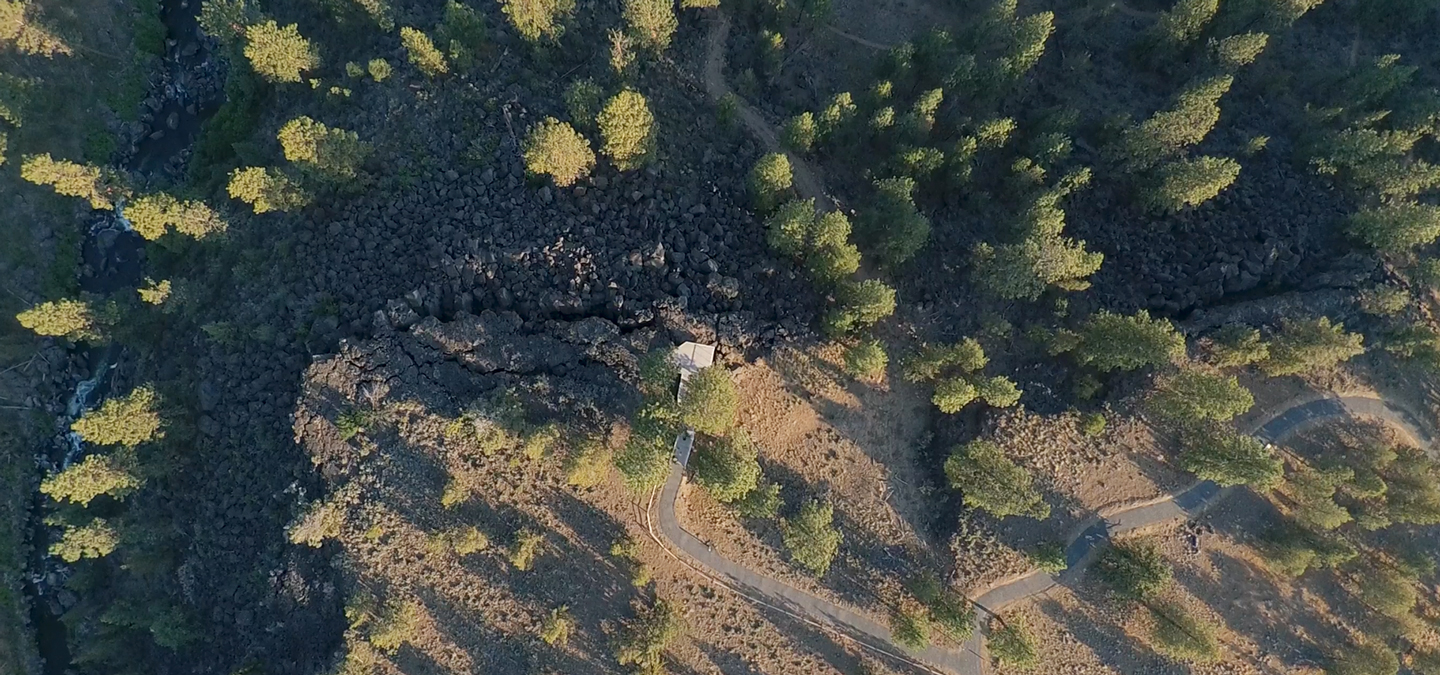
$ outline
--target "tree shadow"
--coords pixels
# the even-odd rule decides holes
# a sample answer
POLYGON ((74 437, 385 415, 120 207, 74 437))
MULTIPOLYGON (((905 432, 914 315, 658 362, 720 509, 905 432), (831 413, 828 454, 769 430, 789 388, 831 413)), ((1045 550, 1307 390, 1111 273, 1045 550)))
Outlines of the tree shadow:
POLYGON ((1102 664, 1116 672, 1125 673, 1151 672, 1162 673, 1184 673, 1190 670, 1161 657, 1125 632, 1122 626, 1106 618, 1124 610, 1103 609, 1114 604, 1103 592, 1084 579, 1066 584, 1090 611, 1078 608, 1066 608, 1053 599, 1044 599, 1037 604, 1039 610, 1062 627, 1090 650, 1102 664))

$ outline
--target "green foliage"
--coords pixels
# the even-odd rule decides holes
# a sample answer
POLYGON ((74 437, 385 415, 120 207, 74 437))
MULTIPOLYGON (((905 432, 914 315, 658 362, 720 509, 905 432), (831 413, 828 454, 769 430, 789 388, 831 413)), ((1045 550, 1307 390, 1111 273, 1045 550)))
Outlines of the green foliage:
POLYGON ((874 248, 878 260, 883 267, 895 268, 911 259, 927 242, 930 232, 930 221, 919 213, 913 200, 914 180, 909 178, 888 178, 874 182, 876 192, 872 208, 862 211, 860 223, 864 234, 874 248))
POLYGON ((836 294, 839 306, 831 309, 825 317, 825 330, 833 336, 845 334, 871 326, 880 320, 893 314, 895 307, 895 290, 877 279, 866 279, 858 282, 843 282, 837 288, 836 294))
POLYGON ((864 339, 848 347, 843 355, 846 372, 857 379, 870 380, 875 380, 883 375, 888 365, 888 356, 883 346, 878 340, 870 339, 864 339))
POLYGON ((66 525, 59 540, 52 543, 49 548, 49 554, 58 556, 67 563, 74 563, 87 558, 99 558, 109 555, 118 547, 120 540, 120 533, 105 520, 97 518, 80 527, 66 525))
POLYGON ((1124 132, 1117 147, 1111 153, 1131 170, 1140 170, 1155 166, 1203 140, 1219 120, 1220 112, 1218 101, 1229 89, 1233 81, 1231 75, 1220 75, 1193 83, 1177 97, 1170 109, 1160 111, 1144 122, 1124 132))
POLYGON ((563 467, 567 484, 580 488, 594 488, 604 481, 612 459, 610 450, 603 442, 587 441, 572 449, 567 456, 563 467))
POLYGON ((818 134, 817 126, 814 116, 811 112, 807 111, 790 118, 786 123, 781 134, 781 141, 789 150, 800 153, 809 152, 816 141, 818 134))
POLYGON ((1146 196, 1147 203, 1153 209, 1164 212, 1176 212, 1199 205, 1213 198, 1234 183, 1242 167, 1234 159, 1203 156, 1198 158, 1177 160, 1164 165, 1159 169, 1158 183, 1146 196))
POLYGON ((943 89, 937 88, 921 92, 914 103, 907 119, 908 125, 917 138, 922 138, 929 134, 934 125, 936 116, 944 97, 943 89))
POLYGON ((624 79, 628 79, 630 68, 635 60, 634 39, 631 35, 624 31, 612 28, 606 32, 610 42, 610 50, 609 61, 612 69, 617 77, 624 79))
POLYGON ((931 401, 944 414, 954 414, 976 399, 980 395, 977 385, 969 379, 961 377, 945 378, 935 383, 931 401))
POLYGON ((1398 286, 1378 284, 1360 291, 1357 297, 1358 304, 1363 312, 1378 316, 1394 316, 1403 312, 1409 305, 1412 299, 1408 291, 1398 286))
POLYGON ((926 575, 912 584, 912 590, 929 612, 929 618, 933 625, 946 637, 958 643, 963 643, 973 634, 977 615, 975 605, 965 596, 948 587, 944 587, 932 576, 926 575))
POLYGON ((1392 200, 1412 197, 1440 186, 1440 168, 1412 156, 1413 146, 1427 134, 1423 128, 1384 131, 1365 127, 1369 122, 1362 121, 1355 126, 1324 136, 1312 149, 1311 163, 1317 173, 1337 176, 1363 192, 1372 192, 1392 200))
POLYGON ((503 12, 509 19, 516 31, 527 41, 534 43, 543 39, 552 42, 557 41, 564 31, 564 22, 573 14, 575 7, 575 0, 500 0, 503 12))
POLYGON ((1211 47, 1215 60, 1223 67, 1232 71, 1253 63, 1260 55, 1268 45, 1269 35, 1263 32, 1251 32, 1230 36, 1218 41, 1213 41, 1211 47))
POLYGON ((567 111, 575 124, 588 128, 594 125, 604 102, 604 89, 589 77, 572 82, 563 95, 567 111))
POLYGON ((375 82, 382 82, 390 77, 392 73, 392 68, 386 59, 381 58, 377 58, 369 61, 367 65, 367 71, 375 82))
POLYGON ((780 495, 780 485, 773 483, 765 483, 750 492, 743 498, 734 504, 737 511, 742 517, 754 519, 773 519, 778 515, 782 502, 780 495))
POLYGON ((1378 565, 1365 570, 1363 574, 1358 575, 1357 594, 1360 600, 1372 609, 1387 617, 1401 619, 1410 616, 1419 598, 1416 578, 1390 566, 1378 565))
POLYGON ((623 171, 637 169, 645 164, 654 146, 653 126, 654 118, 643 95, 626 88, 610 99, 598 115, 597 120, 603 140, 602 152, 610 158, 617 168, 623 171))
POLYGON ((562 606, 551 610, 542 622, 540 637, 548 645, 562 647, 566 645, 574 628, 575 620, 568 610, 568 606, 562 606))
POLYGON ((1215 332, 1210 338, 1207 348, 1210 361, 1218 367, 1237 367, 1265 361, 1269 358, 1269 344, 1264 341, 1257 329, 1239 324, 1229 324, 1215 332))
POLYGON ((528 172, 533 175, 550 175, 557 186, 566 187, 572 185, 580 178, 588 174, 596 161, 588 141, 568 124, 559 121, 552 117, 547 117, 533 127, 526 137, 523 152, 528 172))
POLYGON ((362 408, 351 407, 344 410, 336 417, 335 426, 341 439, 347 441, 363 432, 369 430, 376 421, 376 417, 373 412, 362 408))
POLYGON ((636 494, 645 494, 664 483, 670 472, 673 459, 673 441, 680 428, 674 411, 663 403, 652 403, 642 407, 633 421, 631 437, 624 448, 613 456, 613 460, 627 488, 636 494))
POLYGON ((1173 421, 1195 421, 1207 419, 1222 421, 1228 420, 1249 410, 1254 404, 1253 396, 1247 389, 1240 385, 1236 377, 1216 374, 1196 369, 1182 369, 1177 373, 1163 379, 1147 401, 1151 410, 1163 417, 1173 421))
POLYGON ((1260 551, 1267 567, 1278 574, 1292 578, 1299 577, 1312 568, 1336 567, 1355 558, 1358 554, 1355 548, 1344 539, 1328 534, 1324 534, 1298 527, 1284 527, 1270 533, 1260 551))
POLYGON ((373 647, 387 654, 396 654, 404 644, 413 642, 418 631, 423 609, 420 603, 415 600, 402 601, 392 600, 387 602, 380 614, 371 625, 368 640, 373 647))
POLYGON ((360 141, 356 132, 329 127, 306 116, 302 116, 291 120, 281 127, 277 135, 287 160, 294 162, 322 177, 336 181, 346 181, 357 177, 359 167, 372 150, 370 144, 360 141))
POLYGON ((166 193, 155 193, 139 197, 124 206, 123 214, 138 234, 150 241, 157 240, 173 228, 180 233, 199 239, 224 232, 228 226, 221 216, 202 201, 181 201, 166 193))
POLYGON ((748 185, 756 212, 762 214, 768 213, 777 207, 785 195, 790 191, 793 179, 789 158, 781 153, 771 153, 762 157, 752 169, 749 175, 748 185))
POLYGON ((1440 234, 1440 208, 1432 205, 1410 202, 1402 202, 1363 207, 1350 217, 1348 228, 1350 234, 1382 252, 1397 254, 1404 253, 1416 247, 1433 243, 1440 234))
POLYGON ((770 246, 783 255, 803 260, 813 279, 824 284, 834 284, 857 271, 860 264, 860 252, 848 241, 851 229, 849 221, 842 212, 836 211, 816 215, 813 199, 794 199, 785 203, 766 220, 767 240, 770 246))
POLYGON ((248 0, 203 0, 199 17, 199 23, 206 34, 211 36, 224 45, 234 45, 246 36, 246 28, 260 19, 260 10, 248 0))
POLYGON ((1035 640, 1029 632, 1021 616, 1016 616, 1004 622, 999 628, 992 628, 986 640, 986 648, 995 660, 1003 665, 1019 668, 1027 668, 1039 662, 1037 647, 1035 640))
POLYGON ((858 108, 849 92, 836 93, 820 114, 818 120, 819 133, 824 136, 833 138, 837 134, 844 132, 851 124, 858 114, 858 108))
POLYGON ((1197 40, 1214 17, 1219 7, 1219 0, 1178 0, 1171 9, 1161 14, 1153 29, 1153 39, 1168 49, 1177 49, 1197 40))
POLYGON ((647 397, 654 399, 664 399, 674 394, 679 375, 679 367, 675 360, 675 351, 666 347, 660 347, 651 350, 639 359, 638 368, 640 390, 647 397))
POLYGON ((1064 545, 1059 542, 1048 542, 1039 545, 1028 554, 1030 561, 1041 571, 1055 576, 1069 568, 1064 545))
POLYGON ((1149 540, 1138 540, 1122 543, 1117 543, 1105 550, 1095 564, 1096 575, 1119 596, 1142 601, 1156 597, 1170 582, 1173 576, 1173 570, 1165 560, 1157 545, 1149 540))
POLYGON ((1218 626, 1196 616, 1178 603, 1157 601, 1147 604, 1152 620, 1150 637, 1156 651, 1174 660, 1195 663, 1211 663, 1217 661, 1220 656, 1218 637, 1218 626))
POLYGON ((255 72, 268 81, 279 83, 297 83, 302 81, 303 73, 320 67, 319 54, 309 40, 300 35, 296 23, 281 27, 273 19, 248 25, 245 30, 246 42, 243 52, 255 72))
POLYGON ((1169 321, 1164 319, 1151 319, 1147 311, 1141 310, 1131 317, 1102 311, 1090 316, 1079 332, 1080 341, 1075 351, 1077 360, 1082 364, 1104 371, 1117 370, 1133 370, 1147 366, 1157 366, 1179 360, 1185 353, 1184 339, 1169 321))
POLYGON ((1088 251, 1084 242, 1061 236, 1040 236, 1028 238, 1017 244, 1003 244, 995 247, 983 242, 977 245, 973 257, 973 273, 975 281, 989 292, 1008 300, 1036 300, 1050 286, 1072 291, 1084 290, 1089 287, 1088 277, 1099 269, 1105 259, 1102 253, 1088 251))
POLYGON ((902 609, 893 613, 891 617, 891 631, 892 641, 908 649, 917 651, 928 647, 930 643, 930 625, 929 618, 922 612, 902 609))
POLYGON ((312 199, 311 195, 280 172, 260 167, 248 167, 232 171, 227 188, 230 197, 243 201, 251 205, 256 214, 261 214, 272 211, 290 211, 308 205, 312 199))
POLYGON ((837 554, 844 537, 833 525, 833 507, 829 502, 811 500, 803 504, 795 518, 781 520, 780 526, 784 543, 791 558, 796 564, 818 576, 825 574, 837 554))
POLYGON ((684 632, 684 625, 678 612, 665 600, 657 600, 653 606, 639 610, 635 619, 626 623, 616 649, 616 659, 622 665, 633 666, 636 675, 664 675, 663 651, 684 632))
POLYGON ((727 370, 721 366, 711 366, 700 370, 688 379, 684 387, 684 394, 678 405, 679 418, 682 424, 701 433, 713 436, 724 436, 735 424, 740 402, 739 391, 727 370))
POLYGON ((0 73, 0 119, 17 128, 23 126, 24 112, 30 101, 33 82, 7 73, 0 73))
POLYGON ((36 155, 26 155, 21 166, 21 177, 28 182, 39 185, 49 185, 60 195, 84 198, 90 203, 92 208, 102 210, 112 210, 116 200, 125 196, 126 191, 121 176, 111 169, 53 159, 49 153, 36 155))
POLYGON ((507 552, 506 558, 516 570, 524 572, 532 569, 536 558, 543 552, 545 540, 543 535, 527 528, 522 528, 516 532, 507 552))
POLYGON ((1203 479, 1211 480, 1223 486, 1236 485, 1247 485, 1258 490, 1268 489, 1278 482, 1282 474, 1282 462, 1260 440, 1225 427, 1209 426, 1193 430, 1186 435, 1181 461, 1182 467, 1203 479))
POLYGON ((1103 413, 1096 412, 1087 414, 1081 418, 1080 429, 1082 434, 1088 437, 1094 437, 1098 436, 1104 432, 1107 426, 1107 420, 1103 413))
POLYGON ((689 463, 697 484, 708 491, 715 500, 722 503, 731 504, 743 499, 760 484, 761 470, 758 461, 758 450, 743 430, 737 430, 723 438, 715 439, 699 445, 689 463))
POLYGON ((39 491, 57 501, 69 501, 85 507, 98 496, 106 495, 121 501, 144 485, 144 479, 138 475, 133 455, 124 451, 107 455, 94 454, 86 456, 83 461, 71 465, 41 482, 39 491))
POLYGON ((87 442, 98 445, 120 445, 130 448, 163 436, 161 429, 163 421, 159 412, 159 397, 151 386, 139 386, 123 397, 113 397, 105 401, 99 409, 88 410, 72 423, 71 429, 87 442))
POLYGON ((1300 374, 1334 366, 1364 352, 1362 334, 1345 333, 1343 324, 1332 324, 1328 317, 1321 317, 1312 321, 1285 320, 1279 333, 1270 345, 1268 358, 1260 363, 1260 367, 1270 376, 1280 376, 1300 374))
POLYGON ((667 49, 678 26, 678 20, 674 12, 674 0, 624 0, 622 15, 628 31, 640 45, 658 53, 667 49))
POLYGON ((1302 526, 1313 531, 1323 531, 1332 530, 1354 519, 1350 511, 1336 504, 1333 498, 1338 487, 1354 478, 1354 472, 1347 468, 1317 470, 1301 464, 1288 474, 1279 486, 1280 491, 1291 501, 1290 515, 1302 526))
POLYGON ((984 510, 1000 518, 1017 515, 1043 520, 1050 515, 1050 508, 1034 485, 1031 473, 1008 459, 998 445, 986 440, 974 440, 954 449, 944 465, 945 473, 952 488, 960 490, 967 506, 984 510))
POLYGON ((1001 77, 1013 81, 1019 79, 1032 69, 1043 55, 1046 43, 1054 31, 1054 12, 1045 11, 1024 17, 1010 24, 1007 39, 1008 44, 1004 54, 996 60, 997 69, 1001 77))
POLYGON ((468 70, 474 66, 477 52, 484 48, 488 38, 484 17, 469 6, 455 0, 447 0, 441 25, 437 27, 437 38, 449 60, 462 70, 468 70))
POLYGON ((979 342, 972 338, 966 338, 949 345, 922 345, 921 349, 905 361, 903 372, 905 378, 909 381, 918 383, 935 379, 948 369, 954 368, 963 373, 972 373, 980 371, 988 364, 988 358, 979 342))
POLYGON ((449 551, 461 557, 485 551, 489 546, 490 542, 487 535, 471 524, 470 526, 459 526, 440 531, 432 534, 428 543, 430 551, 436 553, 449 551))
POLYGON ((1337 655, 1326 669, 1327 675, 1394 675, 1399 672, 1400 664, 1396 654, 1382 642, 1371 638, 1354 645, 1337 655))
POLYGON ((84 300, 72 299, 63 299, 39 304, 16 315, 16 319, 22 327, 43 336, 62 337, 72 341, 94 341, 102 338, 100 330, 103 323, 102 318, 91 303, 84 300))
POLYGON ((146 281, 146 285, 137 289, 138 294, 143 302, 150 305, 160 306, 165 304, 172 294, 172 282, 168 279, 157 282, 147 277, 146 281))
POLYGON ((410 63, 415 66, 426 76, 432 78, 438 77, 450 72, 443 53, 437 48, 429 36, 415 28, 406 26, 400 28, 401 42, 407 53, 407 57, 410 63))
POLYGON ((287 528, 286 533, 288 540, 295 544, 304 544, 314 548, 320 548, 327 539, 339 538, 345 521, 345 506, 342 500, 344 495, 336 495, 329 499, 312 501, 287 528))

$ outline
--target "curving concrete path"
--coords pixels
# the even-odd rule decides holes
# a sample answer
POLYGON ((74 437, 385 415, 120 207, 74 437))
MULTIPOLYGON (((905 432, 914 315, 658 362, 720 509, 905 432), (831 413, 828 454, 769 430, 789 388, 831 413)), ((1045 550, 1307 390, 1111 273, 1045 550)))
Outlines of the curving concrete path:
MULTIPOLYGON (((959 648, 933 646, 917 653, 893 644, 889 628, 864 615, 748 569, 715 553, 712 549, 682 527, 674 509, 684 477, 684 468, 677 465, 660 492, 657 541, 684 563, 753 601, 842 635, 874 651, 911 664, 930 672, 963 675, 982 675, 987 668, 979 630, 959 648)), ((1103 514, 1082 525, 1065 549, 1069 569, 1057 576, 1037 571, 985 590, 974 602, 982 613, 994 615, 1007 606, 1079 578, 1097 550, 1115 536, 1167 522, 1197 517, 1230 491, 1210 481, 1202 481, 1183 491, 1151 502, 1103 514)), ((1303 429, 1336 417, 1377 417, 1397 426, 1419 447, 1427 447, 1431 440, 1408 412, 1370 396, 1340 396, 1297 403, 1275 415, 1251 433, 1267 443, 1278 442, 1303 429)))

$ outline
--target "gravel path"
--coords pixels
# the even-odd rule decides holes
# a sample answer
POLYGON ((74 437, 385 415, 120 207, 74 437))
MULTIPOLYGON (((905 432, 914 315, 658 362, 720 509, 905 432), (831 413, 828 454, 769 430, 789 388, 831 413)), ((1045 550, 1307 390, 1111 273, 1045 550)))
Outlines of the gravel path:
MULTIPOLYGON (((684 554, 678 557, 688 565, 759 604, 841 634, 873 650, 930 671, 968 675, 982 675, 986 670, 980 631, 959 648, 933 646, 915 653, 892 643, 889 628, 865 616, 748 569, 719 555, 680 525, 674 506, 684 479, 682 467, 677 466, 661 490, 658 509, 659 533, 667 544, 684 554)), ((1202 481, 1184 491, 1162 499, 1096 517, 1073 538, 1065 550, 1069 568, 1058 576, 1036 572, 989 589, 975 600, 982 613, 992 615, 1009 605, 1079 578, 1096 551, 1113 537, 1173 520, 1195 518, 1229 492, 1210 481, 1202 481)), ((1348 396, 1315 400, 1290 406, 1266 421, 1253 434, 1267 443, 1277 442, 1309 426, 1337 417, 1376 417, 1395 425, 1420 447, 1428 446, 1430 439, 1409 414, 1376 398, 1363 396, 1348 396)))

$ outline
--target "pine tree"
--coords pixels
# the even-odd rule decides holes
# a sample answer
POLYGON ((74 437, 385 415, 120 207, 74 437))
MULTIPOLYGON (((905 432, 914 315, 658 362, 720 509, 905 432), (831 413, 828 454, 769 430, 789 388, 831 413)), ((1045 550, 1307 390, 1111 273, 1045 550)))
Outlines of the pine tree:
POLYGON ((1185 347, 1183 338, 1169 321, 1164 319, 1152 320, 1148 312, 1143 309, 1130 317, 1104 311, 1091 315, 1079 333, 1080 342, 1076 350, 1076 357, 1082 364, 1091 366, 1103 371, 1116 370, 1134 370, 1141 367, 1161 365, 1178 360, 1184 355, 1185 347))
POLYGON ((1329 317, 1321 317, 1312 321, 1284 320, 1280 332, 1270 344, 1269 357, 1259 365, 1269 376, 1281 376, 1298 374, 1334 366, 1364 352, 1362 335, 1345 332, 1343 324, 1331 324, 1329 317))
POLYGON ((50 544, 49 553, 57 556, 68 563, 75 563, 82 559, 105 557, 116 549, 120 542, 120 533, 104 519, 97 518, 82 526, 66 526, 59 540, 50 544))
POLYGON ((302 81, 304 72, 320 68, 319 54, 310 42, 300 34, 296 23, 281 27, 273 19, 249 25, 245 30, 246 42, 243 52, 257 74, 269 81, 280 83, 297 83, 302 81))
POLYGON ((685 392, 679 403, 679 418, 684 425, 701 433, 714 436, 723 436, 735 425, 740 402, 740 394, 729 372, 720 366, 709 366, 689 378, 684 387, 685 392))
POLYGON ((735 430, 723 438, 715 439, 700 445, 689 463, 697 484, 706 489, 716 501, 728 504, 741 500, 758 487, 761 476, 757 449, 743 430, 735 430))
POLYGON ((151 386, 142 386, 121 397, 113 397, 105 401, 100 408, 87 411, 71 425, 71 429, 87 442, 99 445, 120 445, 130 448, 161 437, 162 419, 159 412, 159 397, 151 386))
POLYGON ((791 167, 788 157, 781 153, 771 153, 762 157, 750 171, 748 183, 753 205, 757 213, 766 214, 776 208, 791 188, 793 179, 791 167))
POLYGON ((880 281, 875 279, 866 279, 858 282, 843 282, 837 288, 836 293, 838 305, 827 313, 825 320, 825 330, 832 335, 842 335, 871 326, 880 320, 893 314, 896 305, 894 289, 880 281))
POLYGON ((1412 202, 1402 202, 1362 208, 1351 216, 1348 228, 1351 234, 1380 251, 1395 254, 1404 253, 1416 247, 1433 243, 1440 235, 1440 207, 1412 202))
POLYGON ((356 132, 329 127, 306 116, 302 116, 291 120, 281 127, 277 136, 287 160, 294 162, 330 180, 344 181, 356 178, 360 166, 372 150, 370 144, 360 141, 356 132))
POLYGON ((25 156, 21 168, 21 177, 30 183, 51 186, 57 194, 83 198, 90 202, 92 208, 99 210, 112 210, 116 200, 125 196, 126 190, 120 176, 111 170, 91 165, 53 159, 49 153, 25 156))
POLYGON ((1228 420, 1249 410, 1255 402, 1250 392, 1240 384, 1235 376, 1226 376, 1195 369, 1183 369, 1174 375, 1164 378, 1149 398, 1148 404, 1156 414, 1173 421, 1195 421, 1207 419, 1222 421, 1228 420))
POLYGON ((861 222, 863 231, 867 239, 871 241, 880 264, 888 268, 896 268, 909 260, 927 243, 930 233, 930 222, 918 210, 913 200, 914 180, 909 178, 889 178, 876 181, 874 204, 870 209, 862 211, 861 222))
POLYGON ((406 51, 409 62, 414 65, 427 77, 434 78, 449 73, 449 67, 442 52, 435 45, 431 38, 423 32, 413 27, 406 26, 400 28, 401 41, 406 51))
POLYGON ((684 625, 678 612, 665 600, 657 600, 651 607, 638 610, 636 618, 626 623, 616 650, 616 659, 622 665, 633 666, 639 675, 660 675, 664 673, 663 651, 684 633, 684 625))
POLYGON ((1210 426, 1189 432, 1185 439, 1185 448, 1181 457, 1181 466, 1203 479, 1213 481, 1223 486, 1247 485, 1257 490, 1266 490, 1276 485, 1283 472, 1281 461, 1260 440, 1224 427, 1210 426))
POLYGON ((966 505, 984 510, 999 518, 1017 515, 1042 520, 1049 517, 1050 508, 1033 484, 1033 478, 1028 471, 1010 461, 995 443, 984 440, 975 440, 954 449, 944 468, 951 487, 961 491, 966 505))
POLYGON ((1179 604, 1172 602, 1156 601, 1146 604, 1151 616, 1151 640, 1158 652, 1175 660, 1202 664, 1215 662, 1220 658, 1219 643, 1217 639, 1218 626, 1198 617, 1179 604))
POLYGON ((1220 112, 1218 101, 1229 90, 1234 78, 1229 75, 1220 75, 1193 83, 1178 95, 1171 108, 1158 112, 1141 124, 1126 131, 1114 152, 1115 156, 1131 170, 1139 170, 1152 167, 1203 140, 1219 120, 1220 112))
POLYGON ((1236 70, 1252 63, 1256 60, 1268 45, 1269 35, 1263 32, 1251 32, 1231 36, 1212 43, 1212 50, 1215 60, 1223 67, 1232 71, 1236 70))
POLYGON ((564 31, 564 23, 575 11, 575 0, 501 0, 502 10, 519 34, 528 41, 534 43, 544 40, 552 42, 557 41, 564 31))
POLYGON ((257 214, 273 211, 290 211, 310 204, 311 196, 282 173, 261 167, 248 167, 232 171, 227 188, 229 196, 250 204, 257 214))
POLYGON ((588 141, 568 124, 559 121, 552 117, 547 117, 531 129, 524 142, 524 155, 527 171, 533 175, 550 175, 557 186, 566 187, 572 185, 580 178, 588 174, 596 161, 588 141))
POLYGON ((1156 545, 1150 541, 1133 541, 1114 544, 1104 552, 1094 566, 1098 577, 1122 597, 1144 601, 1155 597, 1169 584, 1173 576, 1173 571, 1156 545))
POLYGON ((1175 50, 1197 40, 1207 25, 1211 22, 1218 10, 1220 0, 1178 0, 1170 10, 1162 13, 1153 30, 1154 39, 1167 49, 1175 50))
POLYGON ((107 455, 97 454, 87 455, 83 461, 71 465, 42 481, 39 491, 57 501, 71 501, 83 507, 99 496, 106 495, 121 501, 144 485, 144 479, 138 475, 133 454, 122 451, 107 455))
POLYGON ((1176 212, 1197 206, 1217 196, 1235 182, 1241 170, 1240 164, 1233 159, 1203 156, 1195 158, 1173 161, 1161 167, 1158 174, 1158 183, 1145 197, 1150 208, 1163 212, 1176 212))
POLYGON ((817 576, 823 576, 836 556, 844 536, 833 526, 833 506, 827 502, 811 499, 802 506, 794 519, 782 519, 780 526, 784 543, 793 561, 817 576))
POLYGON ((609 157, 619 170, 625 171, 639 168, 645 164, 654 147, 653 123, 654 118, 643 95, 626 88, 610 99, 598 115, 597 121, 603 140, 602 152, 609 157))
POLYGON ((223 232, 229 227, 222 217, 202 201, 181 201, 166 193, 161 192, 139 197, 123 206, 123 214, 137 233, 148 240, 157 240, 173 228, 180 233, 199 239, 223 232))
POLYGON ((667 49, 678 26, 678 21, 674 12, 674 0, 624 0, 622 15, 628 31, 639 44, 658 53, 667 49))
POLYGON ((42 303, 15 316, 22 327, 44 336, 62 337, 72 341, 93 341, 101 339, 101 322, 94 307, 87 301, 74 299, 64 299, 42 303))

